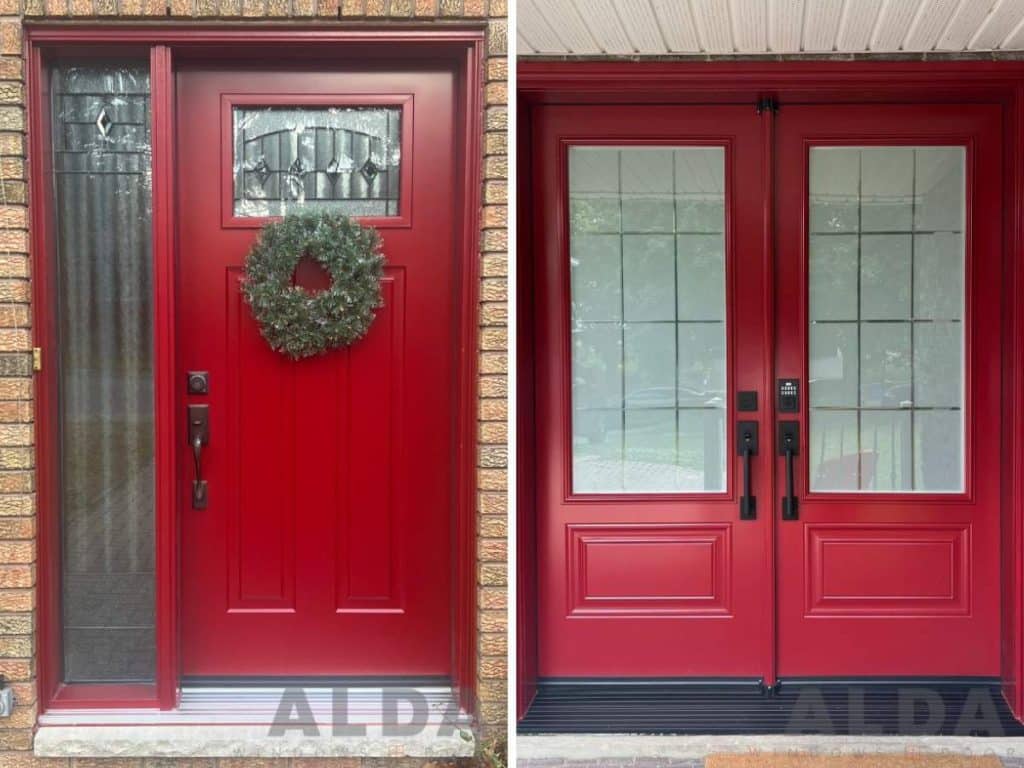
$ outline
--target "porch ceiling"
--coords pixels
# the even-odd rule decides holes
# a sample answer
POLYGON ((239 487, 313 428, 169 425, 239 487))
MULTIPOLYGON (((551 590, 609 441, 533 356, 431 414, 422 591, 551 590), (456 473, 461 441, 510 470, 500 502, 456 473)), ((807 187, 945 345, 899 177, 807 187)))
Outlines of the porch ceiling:
POLYGON ((700 54, 711 55, 766 54, 1024 50, 1024 0, 518 0, 517 34, 519 55, 595 56, 700 54))

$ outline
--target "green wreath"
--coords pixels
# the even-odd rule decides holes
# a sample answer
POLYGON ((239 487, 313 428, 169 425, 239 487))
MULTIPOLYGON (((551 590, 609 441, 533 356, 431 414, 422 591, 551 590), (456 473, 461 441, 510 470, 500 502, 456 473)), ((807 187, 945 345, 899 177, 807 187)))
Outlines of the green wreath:
POLYGON ((246 259, 243 295, 260 327, 261 334, 273 349, 293 359, 300 359, 352 344, 366 335, 382 302, 380 283, 382 278, 384 258, 379 251, 381 242, 376 230, 361 225, 344 215, 333 213, 289 214, 279 221, 265 225, 246 259), (321 264, 331 278, 331 287, 313 294, 294 282, 295 269, 305 256, 321 264))

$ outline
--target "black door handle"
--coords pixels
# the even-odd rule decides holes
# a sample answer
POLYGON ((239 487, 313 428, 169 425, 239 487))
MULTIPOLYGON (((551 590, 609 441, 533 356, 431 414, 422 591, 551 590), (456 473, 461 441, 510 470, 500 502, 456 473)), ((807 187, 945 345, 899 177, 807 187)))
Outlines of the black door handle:
POLYGON ((756 519, 756 498, 752 491, 752 457, 757 455, 758 447, 758 421, 739 421, 737 425, 737 454, 743 457, 743 491, 739 501, 739 515, 741 520, 751 520, 756 519))
POLYGON ((209 405, 188 405, 188 422, 189 441, 192 448, 195 472, 192 487, 192 508, 198 510, 207 509, 208 496, 207 492, 208 488, 206 480, 202 478, 201 467, 202 447, 209 443, 209 405))
POLYGON ((795 493, 794 480, 794 458, 799 452, 799 423, 795 421, 780 421, 778 425, 778 453, 786 459, 786 484, 785 495, 782 500, 782 520, 798 520, 798 500, 795 493))

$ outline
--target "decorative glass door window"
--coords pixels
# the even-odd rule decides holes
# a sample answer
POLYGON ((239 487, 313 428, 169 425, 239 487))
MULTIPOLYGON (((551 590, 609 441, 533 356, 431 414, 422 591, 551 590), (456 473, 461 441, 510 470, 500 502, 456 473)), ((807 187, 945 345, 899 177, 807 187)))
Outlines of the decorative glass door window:
POLYGON ((726 488, 726 318, 724 228, 724 149, 717 147, 573 147, 569 153, 570 252, 571 286, 573 491, 577 493, 647 492, 652 493, 715 492, 726 488))
POLYGON ((331 209, 353 216, 398 216, 399 210, 401 107, 233 107, 234 163, 234 215, 245 218, 263 218, 306 210, 331 209))
POLYGON ((810 486, 813 491, 960 492, 964 490, 964 258, 965 156, 961 147, 813 147, 810 154, 809 321, 810 486))

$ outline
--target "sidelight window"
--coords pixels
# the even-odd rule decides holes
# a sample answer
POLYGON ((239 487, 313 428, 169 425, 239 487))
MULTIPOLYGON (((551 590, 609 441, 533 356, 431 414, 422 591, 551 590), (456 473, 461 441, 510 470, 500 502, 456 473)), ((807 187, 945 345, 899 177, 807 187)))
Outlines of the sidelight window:
POLYGON ((62 591, 63 682, 151 682, 155 676, 154 405, 154 344, 149 65, 137 64, 57 66, 51 70, 51 117, 57 305, 62 591))
POLYGON ((726 324, 724 232, 724 150, 716 147, 575 147, 569 156, 572 373, 573 490, 578 493, 627 492, 716 492, 725 488, 726 324))
POLYGON ((964 232, 965 208, 964 151, 961 147, 815 147, 810 154, 809 303, 810 477, 812 491, 885 491, 960 492, 964 486, 964 232))

